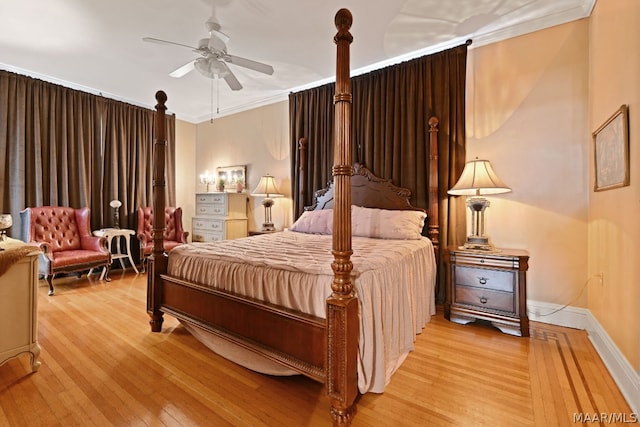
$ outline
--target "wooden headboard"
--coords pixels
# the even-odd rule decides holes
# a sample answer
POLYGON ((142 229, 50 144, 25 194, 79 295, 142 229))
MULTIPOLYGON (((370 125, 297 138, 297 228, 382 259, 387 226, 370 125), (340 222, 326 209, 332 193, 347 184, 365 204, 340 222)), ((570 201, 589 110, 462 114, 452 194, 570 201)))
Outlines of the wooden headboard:
MULTIPOLYGON (((416 210, 427 211, 418 207, 412 206, 410 202, 411 192, 409 189, 399 187, 393 184, 390 179, 384 179, 376 176, 367 168, 361 164, 355 163, 353 170, 353 174, 351 178, 351 199, 352 205, 374 208, 394 210, 416 210)), ((316 210, 333 208, 334 196, 333 183, 329 183, 328 187, 317 191, 314 196, 315 201, 313 205, 305 208, 305 210, 316 210)))
MULTIPOLYGON (((422 210, 427 212, 426 234, 432 242, 438 263, 440 246, 439 239, 440 235, 439 224, 438 160, 439 156, 438 143, 438 131, 439 119, 434 116, 428 120, 429 127, 427 140, 429 157, 425 162, 425 166, 428 165, 428 206, 426 210, 419 207, 412 206, 410 202, 411 190, 395 186, 390 180, 378 177, 363 165, 356 163, 353 168, 353 173, 351 177, 351 205, 396 210, 422 210)), ((334 201, 334 182, 330 182, 326 188, 314 192, 314 204, 303 209, 312 210, 332 208, 334 201)), ((300 191, 299 196, 300 200, 305 200, 306 158, 306 153, 308 142, 305 138, 300 138, 298 146, 300 153, 299 167, 300 191)))

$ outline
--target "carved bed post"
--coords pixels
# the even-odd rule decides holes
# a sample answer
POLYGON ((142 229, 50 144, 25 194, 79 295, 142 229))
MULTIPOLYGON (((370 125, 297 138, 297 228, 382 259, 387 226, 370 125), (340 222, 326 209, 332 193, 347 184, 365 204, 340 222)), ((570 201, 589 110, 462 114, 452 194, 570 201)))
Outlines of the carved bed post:
POLYGON ((167 272, 167 258, 163 246, 163 235, 165 228, 165 196, 166 192, 165 169, 166 145, 167 147, 165 117, 167 95, 162 91, 157 91, 156 96, 157 103, 156 107, 156 134, 153 153, 154 158, 153 187, 153 250, 149 260, 147 299, 147 311, 150 317, 151 331, 158 332, 162 329, 163 314, 159 309, 161 298, 158 284, 160 279, 160 275, 167 272))
POLYGON ((357 383, 357 359, 359 328, 358 319, 358 300, 354 293, 351 278, 353 265, 350 259, 352 253, 351 242, 351 178, 352 172, 351 147, 351 107, 352 99, 350 83, 350 72, 349 47, 353 39, 349 31, 352 23, 352 14, 346 9, 340 9, 335 16, 335 25, 338 31, 334 38, 337 48, 335 98, 334 163, 332 172, 334 181, 334 208, 333 251, 334 259, 332 266, 334 277, 332 284, 332 295, 328 298, 326 307, 327 331, 326 388, 331 404, 331 415, 335 426, 349 425, 355 412, 355 400, 358 394, 357 383))
POLYGON ((437 117, 433 116, 428 120, 429 128, 428 148, 429 154, 429 216, 428 235, 433 244, 436 260, 436 265, 439 265, 440 252, 439 231, 439 185, 438 180, 439 164, 438 127, 439 121, 437 117))
POLYGON ((306 194, 306 155, 307 141, 305 137, 300 138, 298 143, 299 155, 298 170, 299 168, 299 178, 298 183, 299 187, 298 196, 299 205, 297 215, 298 217, 303 213, 305 204, 307 203, 305 198, 306 194))

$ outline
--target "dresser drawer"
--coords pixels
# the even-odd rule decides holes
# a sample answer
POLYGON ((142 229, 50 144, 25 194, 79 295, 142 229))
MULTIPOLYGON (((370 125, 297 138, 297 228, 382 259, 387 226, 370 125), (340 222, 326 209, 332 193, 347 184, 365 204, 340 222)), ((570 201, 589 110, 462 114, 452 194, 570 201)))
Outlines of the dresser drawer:
POLYGON ((210 204, 212 205, 200 204, 196 205, 196 215, 221 216, 226 216, 226 207, 224 203, 222 204, 210 204))
POLYGON ((201 231, 193 230, 192 241, 195 242, 211 242, 225 240, 224 231, 216 232, 201 231))
POLYGON ((222 193, 201 193, 196 195, 196 204, 225 204, 226 200, 226 194, 222 193))
POLYGON ((514 292, 515 276, 514 271, 509 271, 471 267, 460 265, 454 265, 455 285, 469 286, 501 291, 514 292))
POLYGON ((194 232, 202 231, 203 232, 220 231, 224 231, 225 227, 225 220, 221 219, 199 218, 193 218, 193 223, 192 225, 194 232))
POLYGON ((490 290, 464 286, 457 286, 455 290, 455 303, 460 304, 471 305, 477 307, 481 307, 484 309, 504 311, 510 313, 515 313, 515 294, 513 293, 490 290))

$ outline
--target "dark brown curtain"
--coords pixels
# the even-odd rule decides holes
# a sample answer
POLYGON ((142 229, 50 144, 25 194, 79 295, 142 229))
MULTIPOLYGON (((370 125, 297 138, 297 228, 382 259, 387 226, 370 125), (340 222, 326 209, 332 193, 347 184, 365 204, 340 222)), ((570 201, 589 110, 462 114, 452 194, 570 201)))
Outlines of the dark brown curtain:
MULTIPOLYGON (((460 202, 448 197, 447 190, 453 186, 464 166, 465 158, 465 93, 467 44, 351 78, 353 103, 352 109, 353 158, 370 168, 376 175, 390 179, 397 185, 412 189, 412 203, 421 207, 428 207, 428 120, 432 115, 439 118, 439 214, 441 246, 462 244, 465 239, 465 211, 457 207, 460 202)), ((332 179, 331 168, 333 161, 333 105, 334 83, 312 89, 290 94, 290 129, 292 168, 291 173, 295 216, 299 215, 303 206, 312 204, 314 191, 324 187, 332 179), (307 187, 300 189, 298 140, 303 137, 309 141, 305 169, 307 187), (302 189, 305 198, 297 197, 302 189)))
MULTIPOLYGON (((19 212, 26 207, 49 205, 80 207, 87 206, 91 208, 93 229, 112 225, 112 211, 108 203, 115 198, 121 200, 120 226, 130 228, 135 228, 135 212, 138 207, 152 204, 152 160, 153 134, 155 119, 154 111, 9 72, 0 71, 0 163, 4 167, 0 176, 0 212, 13 214, 14 224, 9 235, 19 236, 20 224, 19 212)), ((167 117, 168 171, 168 202, 175 203, 174 169, 175 117, 167 117)))

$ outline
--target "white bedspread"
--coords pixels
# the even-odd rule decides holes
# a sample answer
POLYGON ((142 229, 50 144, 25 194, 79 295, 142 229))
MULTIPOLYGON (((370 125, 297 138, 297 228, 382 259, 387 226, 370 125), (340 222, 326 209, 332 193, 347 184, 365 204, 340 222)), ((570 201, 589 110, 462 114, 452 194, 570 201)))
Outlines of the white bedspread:
MULTIPOLYGON (((360 327, 358 384, 360 392, 383 392, 393 373, 412 349, 415 337, 435 313, 434 291, 436 275, 435 259, 431 242, 426 238, 418 240, 389 240, 352 237, 354 286, 360 303, 360 327)), ((211 243, 197 243, 181 245, 170 252, 168 272, 171 276, 255 298, 325 318, 325 303, 331 292, 333 254, 331 254, 332 236, 306 234, 286 231, 277 233, 211 243)))

